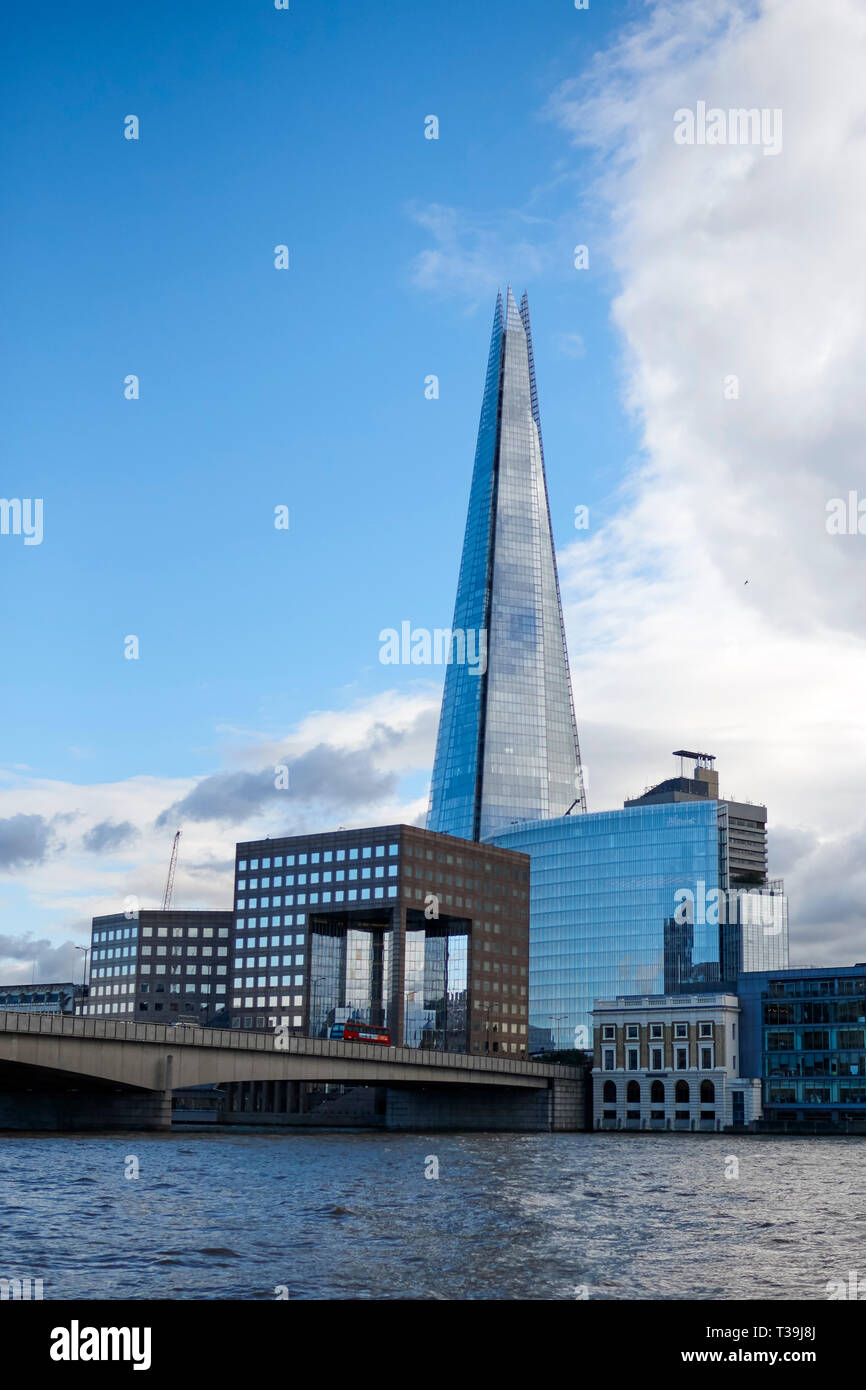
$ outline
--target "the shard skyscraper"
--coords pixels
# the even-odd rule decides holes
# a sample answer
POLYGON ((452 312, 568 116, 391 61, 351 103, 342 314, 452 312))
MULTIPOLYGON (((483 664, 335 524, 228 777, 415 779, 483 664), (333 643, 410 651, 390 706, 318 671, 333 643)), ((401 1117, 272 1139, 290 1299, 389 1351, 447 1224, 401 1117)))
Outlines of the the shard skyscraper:
POLYGON ((428 829, 476 840, 513 829, 516 822, 556 817, 586 809, 546 485, 527 296, 518 307, 509 286, 504 312, 501 295, 497 299, 452 630, 486 635, 487 667, 455 662, 447 667, 427 823, 428 829))

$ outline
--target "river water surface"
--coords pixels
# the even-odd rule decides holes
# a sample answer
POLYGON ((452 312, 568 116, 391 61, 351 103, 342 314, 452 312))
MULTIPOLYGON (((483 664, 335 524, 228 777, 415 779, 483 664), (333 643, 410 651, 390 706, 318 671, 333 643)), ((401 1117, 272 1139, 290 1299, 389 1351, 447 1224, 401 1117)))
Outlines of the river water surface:
POLYGON ((827 1282, 866 1269, 866 1141, 858 1139, 659 1135, 514 1134, 416 1135, 334 1131, 201 1131, 166 1135, 0 1137, 0 1216, 3 1232, 0 1277, 43 1278, 44 1299, 274 1299, 279 1285, 294 1299, 575 1299, 825 1299, 827 1282))

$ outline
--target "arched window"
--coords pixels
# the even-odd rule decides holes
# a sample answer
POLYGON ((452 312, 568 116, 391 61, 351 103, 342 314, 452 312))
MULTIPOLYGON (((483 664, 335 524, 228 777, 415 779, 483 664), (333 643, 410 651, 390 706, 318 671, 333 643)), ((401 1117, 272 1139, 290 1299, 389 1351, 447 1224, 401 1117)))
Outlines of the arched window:
POLYGON ((627 1104, 635 1103, 640 1104, 640 1084, 636 1081, 629 1081, 627 1087, 627 1104))
POLYGON ((700 1093, 700 1097, 701 1103, 708 1103, 713 1104, 715 1101, 715 1092, 714 1083, 710 1080, 705 1080, 701 1082, 700 1093))
POLYGON ((675 1104, 688 1104, 690 1097, 689 1086, 687 1082, 683 1080, 676 1081, 675 1094, 675 1104))
POLYGON ((604 1083, 603 1094, 603 1100, 605 1104, 612 1103, 616 1103, 617 1095, 615 1082, 609 1080, 604 1083))
POLYGON ((664 1090, 664 1086, 661 1081, 657 1080, 652 1082, 651 1089, 651 1104, 664 1104, 665 1097, 664 1090))

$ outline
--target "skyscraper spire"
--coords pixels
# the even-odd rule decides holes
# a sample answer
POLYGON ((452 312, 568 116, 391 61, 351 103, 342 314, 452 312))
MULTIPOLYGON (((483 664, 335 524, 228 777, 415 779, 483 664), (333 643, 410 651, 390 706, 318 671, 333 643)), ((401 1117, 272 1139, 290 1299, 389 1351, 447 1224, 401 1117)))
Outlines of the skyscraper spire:
POLYGON ((518 306, 509 285, 504 303, 497 297, 452 631, 473 634, 486 633, 486 667, 456 662, 447 666, 427 824, 427 828, 476 840, 509 829, 515 821, 561 816, 571 809, 586 810, 546 484, 527 295, 518 306))

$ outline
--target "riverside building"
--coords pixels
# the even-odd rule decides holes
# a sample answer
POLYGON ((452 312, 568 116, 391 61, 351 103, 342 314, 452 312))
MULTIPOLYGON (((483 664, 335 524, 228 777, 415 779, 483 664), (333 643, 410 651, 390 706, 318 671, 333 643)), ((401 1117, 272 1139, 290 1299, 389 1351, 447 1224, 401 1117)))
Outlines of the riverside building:
POLYGON ((124 913, 93 918, 88 997, 78 1012, 86 1016, 132 1019, 142 1022, 169 1023, 181 1016, 203 1023, 227 1021, 229 949, 233 920, 232 912, 143 910, 128 918, 124 913))
POLYGON ((520 824, 494 838, 496 844, 531 855, 530 1018, 534 1038, 556 1047, 591 1046, 593 1001, 628 996, 734 990, 741 971, 788 962, 787 907, 781 883, 767 879, 766 807, 718 800, 718 777, 709 754, 683 755, 703 759, 693 780, 702 790, 663 783, 627 803, 623 809, 520 824), (750 814, 732 816, 732 806, 750 814), (731 822, 749 820, 746 829, 731 822))
POLYGON ((595 1040, 593 1064, 593 1129, 610 1129, 704 1131, 754 1127, 761 1114, 761 1079, 742 1077, 742 1035, 740 1003, 734 994, 699 994, 599 1000, 594 1008, 595 1040))
POLYGON ((762 1076, 764 1124, 768 1129, 841 1133, 866 1131, 866 963, 846 967, 834 966, 742 973, 737 986, 743 1018, 743 1064, 752 1074, 762 1076))
POLYGON ((524 854, 471 843, 404 824, 247 842, 237 845, 231 1003, 232 1027, 263 1029, 279 1024, 301 1035, 327 1038, 335 1028, 355 1020, 389 1030, 391 1043, 447 1051, 528 1054, 529 861, 524 854))

